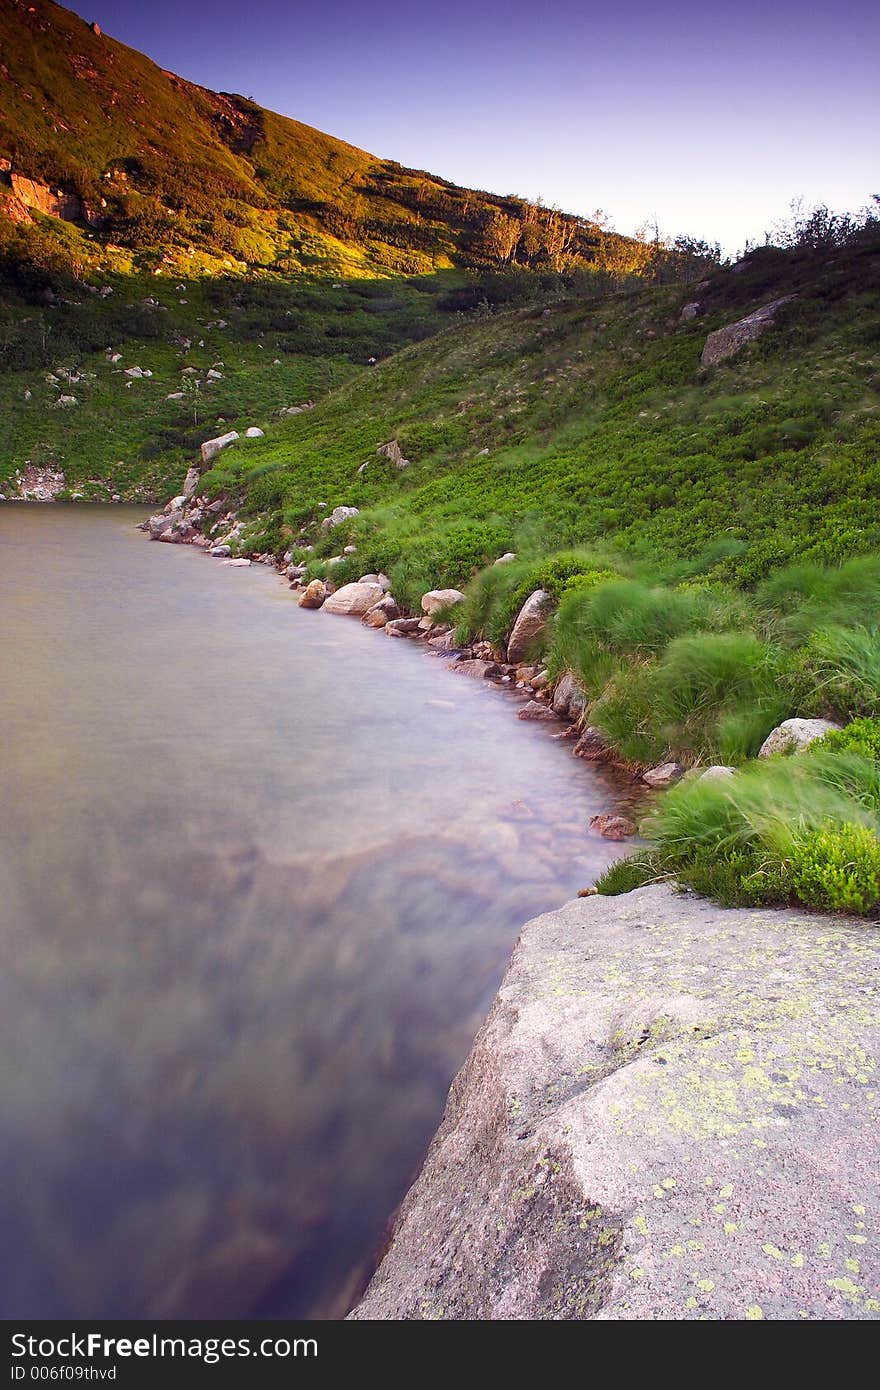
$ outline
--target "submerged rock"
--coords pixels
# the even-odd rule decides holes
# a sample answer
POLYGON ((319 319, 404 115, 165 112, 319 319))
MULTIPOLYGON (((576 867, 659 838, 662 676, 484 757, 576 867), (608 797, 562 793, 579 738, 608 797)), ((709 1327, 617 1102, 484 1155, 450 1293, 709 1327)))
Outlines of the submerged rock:
POLYGON ((634 823, 624 816, 606 813, 592 817, 590 821, 590 829, 604 838, 614 841, 622 841, 636 834, 636 827, 634 823))
POLYGON ((517 713, 517 718, 526 721, 546 721, 558 719, 552 707, 539 701, 531 700, 519 709, 517 713))
POLYGON ((876 1317, 880 1256, 869 1235, 880 1219, 876 1070, 880 1041, 880 941, 860 923, 794 911, 726 910, 659 884, 617 898, 586 897, 526 924, 489 1016, 450 1092, 446 1114, 417 1181, 403 1203, 385 1256, 353 1319, 683 1320, 846 1319, 876 1317))

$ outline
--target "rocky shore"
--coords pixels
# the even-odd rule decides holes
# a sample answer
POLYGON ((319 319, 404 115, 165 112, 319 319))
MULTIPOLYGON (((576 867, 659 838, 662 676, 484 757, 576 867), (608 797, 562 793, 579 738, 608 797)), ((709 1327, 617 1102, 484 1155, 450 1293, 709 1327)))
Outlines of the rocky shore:
POLYGON ((878 1087, 880 947, 875 934, 851 920, 787 911, 726 910, 662 884, 620 897, 580 899, 525 925, 492 1009, 450 1093, 446 1114, 420 1174, 400 1210, 386 1253, 353 1319, 864 1319, 880 1314, 878 1087))

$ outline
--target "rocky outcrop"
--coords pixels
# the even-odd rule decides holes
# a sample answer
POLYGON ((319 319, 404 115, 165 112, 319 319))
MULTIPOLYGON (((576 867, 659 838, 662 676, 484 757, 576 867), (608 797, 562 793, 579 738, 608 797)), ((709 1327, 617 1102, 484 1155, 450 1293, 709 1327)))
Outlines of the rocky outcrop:
POLYGON ((230 431, 223 435, 207 440, 201 444, 201 456, 203 466, 207 466, 221 451, 238 440, 239 436, 238 431, 230 431))
POLYGON ((326 599, 322 607, 325 612, 358 617, 362 617, 385 597, 379 584, 350 583, 341 587, 326 599))
POLYGON ((16 477, 18 496, 23 499, 43 502, 52 501, 66 488, 66 480, 63 470, 49 466, 43 468, 29 463, 16 477))
POLYGON ((379 446, 376 451, 377 455, 385 457, 396 469, 402 470, 409 466, 409 460, 405 458, 397 440, 392 440, 379 446))
POLYGON ((508 659, 511 664, 518 664, 525 661, 532 656, 546 627, 552 605, 551 595, 541 589, 531 594, 522 607, 515 621, 508 643, 508 659))
POLYGON ((762 306, 746 317, 709 334, 703 349, 700 360, 702 366, 711 366, 733 355, 749 342, 759 337, 772 325, 779 310, 793 299, 794 295, 787 295, 762 306))
POLYGON ((450 1092, 446 1114, 420 1175, 401 1207, 389 1248, 354 1319, 729 1320, 876 1318, 880 1264, 873 1238, 880 1217, 877 1064, 880 1041, 880 940, 862 924, 790 911, 724 910, 662 884, 616 898, 586 897, 526 925, 491 1012, 450 1092))
POLYGON ((344 522, 359 516, 359 509, 355 507, 343 506, 337 506, 322 522, 322 528, 327 530, 333 529, 344 522))
POLYGON ((817 718, 813 719, 793 718, 783 722, 769 734, 760 748, 758 756, 763 758, 782 753, 797 753, 802 751, 812 743, 840 726, 830 721, 817 718))

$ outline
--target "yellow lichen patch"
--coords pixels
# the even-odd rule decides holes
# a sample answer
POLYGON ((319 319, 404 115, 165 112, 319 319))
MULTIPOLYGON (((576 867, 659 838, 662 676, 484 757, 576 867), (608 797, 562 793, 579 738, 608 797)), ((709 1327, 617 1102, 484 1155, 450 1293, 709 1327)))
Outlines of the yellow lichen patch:
POLYGON ((697 1287, 701 1293, 708 1294, 714 1291, 715 1285, 711 1279, 704 1278, 697 1281, 697 1287))
POLYGON ((860 1264, 859 1260, 852 1258, 845 1259, 845 1266, 850 1273, 856 1274, 860 1274, 860 1264))
POLYGON ((864 1286, 856 1285, 849 1277, 837 1277, 827 1281, 828 1286, 845 1295, 856 1299, 865 1292, 864 1286))
POLYGON ((725 1234, 730 1235, 735 1233, 738 1229, 737 1223, 731 1222, 725 1222, 723 1228, 725 1234))
POLYGON ((798 1252, 793 1254, 790 1261, 792 1267, 799 1269, 803 1267, 805 1262, 803 1254, 798 1252))
POLYGON ((733 1185, 729 1184, 725 1184, 720 1191, 721 1198, 728 1199, 732 1197, 734 1190, 733 1185))
POLYGON ((763 1310, 760 1305, 754 1304, 746 1308, 744 1316, 746 1320, 763 1320, 764 1316, 763 1310))
POLYGON ((633 1220, 633 1226, 636 1231, 643 1236, 647 1236, 649 1230, 647 1221, 645 1217, 641 1215, 637 1215, 633 1220))
POLYGON ((777 1260, 783 1260, 784 1258, 783 1252, 779 1250, 776 1246, 768 1242, 761 1247, 763 1251, 767 1256, 777 1260))

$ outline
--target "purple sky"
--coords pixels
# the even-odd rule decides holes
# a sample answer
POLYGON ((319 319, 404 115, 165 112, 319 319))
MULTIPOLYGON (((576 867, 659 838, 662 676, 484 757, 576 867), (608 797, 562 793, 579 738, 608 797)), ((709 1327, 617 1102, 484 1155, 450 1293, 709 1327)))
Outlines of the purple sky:
POLYGON ((400 0, 251 0, 83 0, 77 10, 113 35, 188 78, 213 88, 236 91, 380 155, 446 176, 464 185, 527 196, 583 214, 603 207, 622 232, 656 217, 663 235, 689 231, 735 250, 783 216, 796 195, 843 210, 862 206, 880 186, 880 83, 880 5, 874 0, 843 0, 823 5, 804 0, 704 0, 631 0, 627 5, 566 0, 451 0, 428 6, 400 0))

